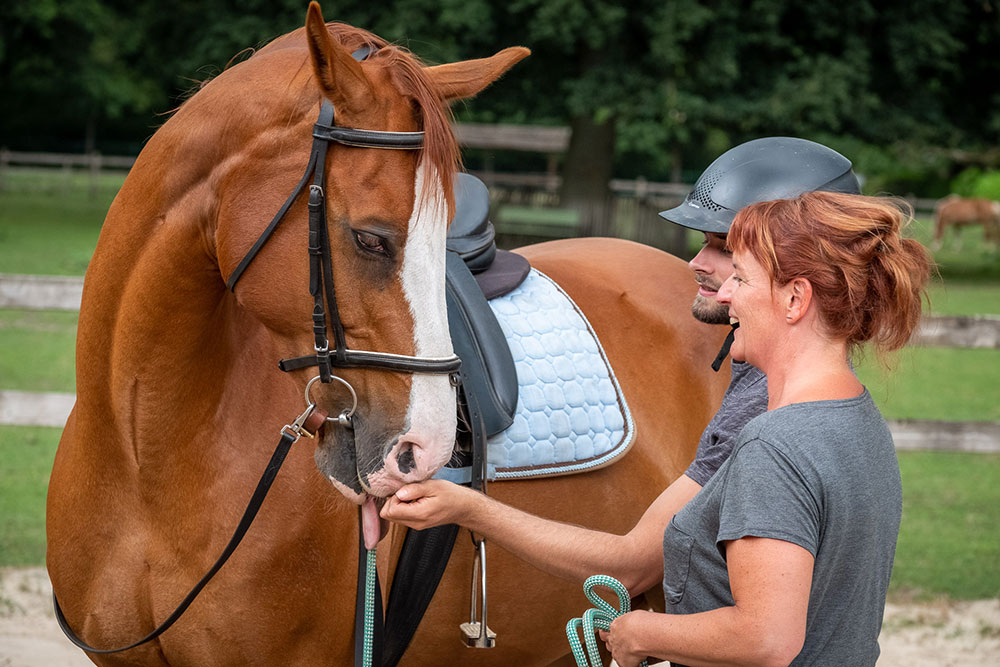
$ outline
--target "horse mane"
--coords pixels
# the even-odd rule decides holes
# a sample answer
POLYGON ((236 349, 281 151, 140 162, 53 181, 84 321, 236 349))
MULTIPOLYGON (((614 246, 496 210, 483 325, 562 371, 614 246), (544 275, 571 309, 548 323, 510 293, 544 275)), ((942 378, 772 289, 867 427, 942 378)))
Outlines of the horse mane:
MULTIPOLYGON (((437 174, 449 205, 453 202, 453 185, 454 175, 461 163, 459 148, 452 127, 453 116, 449 105, 434 88, 424 72, 424 63, 406 48, 389 42, 366 30, 338 22, 329 22, 326 29, 351 52, 366 46, 374 51, 368 60, 384 63, 399 91, 412 100, 421 117, 421 128, 425 133, 422 155, 428 166, 433 167, 437 174)), ((423 196, 432 194, 428 189, 434 184, 434 179, 427 179, 423 196)))

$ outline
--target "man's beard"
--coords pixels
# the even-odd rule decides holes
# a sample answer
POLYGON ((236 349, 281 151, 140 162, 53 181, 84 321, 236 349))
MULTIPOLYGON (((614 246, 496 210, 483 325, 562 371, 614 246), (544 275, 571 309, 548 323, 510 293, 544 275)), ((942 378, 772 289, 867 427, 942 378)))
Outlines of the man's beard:
POLYGON ((692 306, 692 313, 695 318, 703 323, 712 324, 730 324, 729 310, 727 305, 720 304, 713 299, 705 297, 700 294, 696 296, 692 306))

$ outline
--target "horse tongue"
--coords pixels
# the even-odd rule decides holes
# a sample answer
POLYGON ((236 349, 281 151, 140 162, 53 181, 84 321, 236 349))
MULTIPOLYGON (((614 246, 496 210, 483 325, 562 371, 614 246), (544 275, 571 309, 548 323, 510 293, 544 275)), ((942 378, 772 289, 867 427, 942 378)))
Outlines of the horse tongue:
POLYGON ((364 500, 361 513, 362 519, 362 529, 366 550, 374 549, 377 544, 386 534, 388 527, 388 522, 381 519, 375 497, 369 495, 364 500))

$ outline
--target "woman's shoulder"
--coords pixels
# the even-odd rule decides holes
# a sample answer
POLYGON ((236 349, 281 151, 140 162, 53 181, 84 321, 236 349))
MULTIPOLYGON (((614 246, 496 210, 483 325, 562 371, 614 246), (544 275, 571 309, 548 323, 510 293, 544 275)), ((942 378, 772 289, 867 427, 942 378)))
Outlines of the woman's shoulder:
POLYGON ((875 442, 886 440, 891 449, 891 433, 866 388, 860 395, 852 398, 795 403, 770 410, 752 419, 741 433, 738 445, 745 445, 753 441, 792 454, 805 450, 811 453, 816 452, 816 444, 823 442, 854 444, 860 441, 875 442))

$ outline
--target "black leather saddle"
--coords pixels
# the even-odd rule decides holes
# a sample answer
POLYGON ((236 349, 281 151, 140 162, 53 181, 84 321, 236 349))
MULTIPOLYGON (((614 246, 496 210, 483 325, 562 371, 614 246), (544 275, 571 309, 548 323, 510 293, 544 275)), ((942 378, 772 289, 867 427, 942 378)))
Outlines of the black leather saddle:
POLYGON ((462 359, 461 378, 466 401, 478 403, 487 436, 502 432, 512 423, 517 400, 517 380, 515 368, 506 339, 487 301, 512 291, 528 274, 530 266, 525 257, 495 248, 495 228, 488 219, 489 199, 487 188, 479 179, 469 174, 460 173, 455 184, 456 212, 447 237, 446 292, 449 326, 455 352, 462 359))

